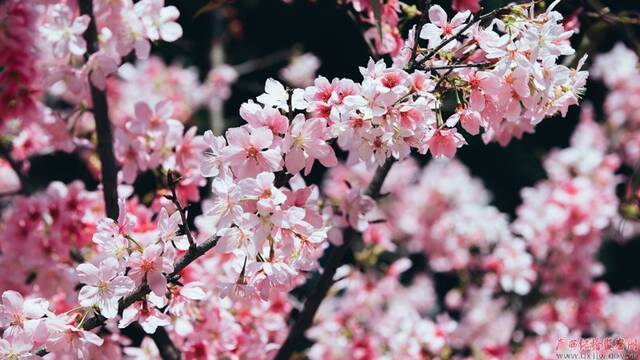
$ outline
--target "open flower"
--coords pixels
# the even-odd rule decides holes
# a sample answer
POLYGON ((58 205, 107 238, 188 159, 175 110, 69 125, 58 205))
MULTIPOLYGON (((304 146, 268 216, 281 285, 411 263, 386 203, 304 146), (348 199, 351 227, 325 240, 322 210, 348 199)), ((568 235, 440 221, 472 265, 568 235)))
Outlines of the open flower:
POLYGON ((64 57, 70 53, 77 56, 82 56, 86 51, 86 43, 82 35, 88 27, 90 20, 89 15, 83 15, 73 18, 72 12, 68 5, 64 4, 56 4, 51 9, 50 22, 45 25, 42 30, 49 40, 53 45, 53 54, 60 58, 64 57))
POLYGON ((227 131, 227 140, 229 144, 222 152, 236 176, 241 178, 252 177, 263 171, 278 171, 282 160, 279 148, 272 148, 274 139, 273 134, 268 128, 264 127, 257 128, 250 131, 244 127, 234 128, 227 131))
POLYGON ((12 360, 16 360, 31 359, 35 356, 31 353, 33 346, 26 336, 22 335, 18 336, 8 337, 5 339, 0 338, 0 358, 5 359, 12 360))
POLYGON ((286 197, 283 192, 274 186, 275 174, 267 172, 262 172, 254 179, 244 179, 239 183, 240 191, 246 199, 257 200, 257 204, 258 210, 262 213, 269 213, 274 211, 276 206, 282 204, 286 201, 286 197))
POLYGON ((294 174, 305 168, 305 175, 309 174, 315 160, 317 159, 326 167, 331 167, 337 165, 337 160, 334 152, 330 145, 326 143, 327 133, 326 120, 319 118, 305 119, 304 115, 300 114, 296 116, 292 122, 290 130, 285 137, 283 146, 287 151, 285 157, 285 164, 289 173, 294 174))
POLYGON ((163 41, 172 42, 182 37, 183 31, 181 27, 175 20, 179 17, 180 13, 175 6, 170 6, 164 7, 164 0, 144 0, 137 2, 134 6, 134 11, 139 17, 144 25, 146 31, 146 35, 150 40, 155 41, 162 39, 163 41))
MULTIPOLYGON (((470 17, 470 12, 468 11, 457 13, 449 23, 446 12, 438 5, 434 5, 429 8, 429 16, 430 22, 424 25, 420 33, 420 38, 428 40, 431 48, 438 46, 442 42, 443 38, 449 38, 457 34, 463 28, 466 21, 470 17)), ((451 48, 455 46, 455 41, 453 41, 444 48, 451 48)))
POLYGON ((124 310, 121 321, 118 323, 119 328, 124 328, 134 322, 138 322, 146 333, 151 334, 155 333, 155 332, 159 326, 166 326, 170 324, 169 316, 161 312, 153 306, 142 302, 138 302, 124 310))
POLYGON ((0 305, 0 327, 5 327, 4 334, 9 335, 13 335, 25 332, 33 334, 38 324, 38 319, 42 318, 47 313, 48 303, 42 299, 24 299, 21 294, 15 291, 9 290, 2 293, 2 305, 0 305))
POLYGON ((85 284, 80 291, 78 297, 81 306, 87 307, 98 305, 102 314, 107 318, 114 318, 117 314, 118 304, 118 300, 129 293, 134 289, 134 282, 129 278, 121 274, 121 266, 115 258, 109 257, 104 260, 100 263, 99 268, 89 263, 80 264, 77 268, 78 277, 81 282, 85 284))
POLYGON ((159 244, 154 244, 145 248, 142 253, 136 252, 131 255, 128 260, 128 265, 130 268, 129 276, 139 285, 145 277, 151 289, 156 295, 161 297, 165 295, 166 291, 167 282, 163 273, 170 273, 173 269, 173 265, 169 259, 163 256, 163 247, 159 244))
POLYGON ((83 330, 71 324, 75 322, 75 317, 65 314, 47 319, 47 326, 50 334, 46 342, 46 350, 54 354, 68 354, 76 359, 85 359, 90 358, 88 354, 89 346, 101 346, 104 340, 97 335, 89 331, 83 330))
POLYGON ((189 246, 189 243, 186 235, 177 235, 176 233, 179 229, 179 227, 182 223, 180 212, 176 211, 169 217, 167 210, 163 207, 160 211, 158 222, 158 229, 160 232, 160 238, 164 243, 173 242, 178 249, 183 250, 187 250, 189 246))

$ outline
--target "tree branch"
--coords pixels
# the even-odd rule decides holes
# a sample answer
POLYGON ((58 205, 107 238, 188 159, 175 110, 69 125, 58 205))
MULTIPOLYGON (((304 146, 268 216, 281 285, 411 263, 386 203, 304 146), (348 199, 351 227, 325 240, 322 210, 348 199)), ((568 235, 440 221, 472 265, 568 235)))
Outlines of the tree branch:
MULTIPOLYGON (((448 44, 464 35, 471 27, 480 22, 484 20, 495 16, 500 13, 504 12, 519 4, 508 4, 508 5, 495 9, 478 17, 475 18, 466 25, 459 31, 455 34, 444 40, 437 46, 426 54, 421 59, 417 61, 417 66, 421 65, 430 59, 434 56, 448 44)), ((535 0, 534 3, 541 1, 539 0, 535 0)))
POLYGON ((171 195, 166 195, 167 198, 172 201, 180 215, 182 223, 182 227, 185 234, 188 240, 190 247, 195 246, 194 238, 190 230, 187 220, 187 216, 186 211, 181 205, 178 198, 176 191, 176 186, 180 180, 179 175, 174 172, 175 171, 170 170, 167 175, 167 180, 168 186, 171 191, 171 195))
POLYGON ((473 67, 482 68, 493 65, 493 63, 491 62, 482 62, 480 63, 472 63, 460 64, 456 64, 437 66, 425 67, 424 69, 425 71, 442 70, 448 70, 462 68, 471 68, 473 67))
POLYGON ((415 63, 417 52, 419 39, 419 35, 423 27, 426 22, 428 17, 428 13, 431 5, 431 0, 426 0, 424 6, 421 11, 421 15, 418 23, 415 30, 414 35, 414 42, 410 59, 408 63, 409 69, 413 69, 416 64, 415 63))
POLYGON ((263 57, 249 60, 239 64, 233 65, 233 67, 240 76, 253 72, 257 70, 266 68, 287 60, 292 54, 291 49, 283 49, 267 55, 263 57))
POLYGON ((365 33, 366 31, 362 25, 361 21, 358 18, 358 13, 349 5, 345 5, 345 12, 357 27, 359 32, 361 35, 368 49, 370 54, 374 61, 378 61, 380 58, 374 43, 367 38, 365 33))
MULTIPOLYGON (((180 272, 197 259, 202 256, 214 247, 215 247, 218 241, 218 237, 212 236, 199 245, 190 248, 174 265, 174 269, 172 273, 167 275, 166 278, 170 281, 175 281, 180 276, 180 272)), ((120 300, 118 308, 118 313, 121 315, 125 309, 143 298, 150 293, 150 288, 146 283, 139 286, 134 292, 120 300)), ((85 321, 83 328, 86 330, 91 330, 104 324, 107 319, 100 315, 97 315, 85 321)), ((162 327, 157 330, 163 329, 162 327)))
MULTIPOLYGON (((343 244, 337 247, 333 247, 328 256, 328 262, 324 268, 322 274, 304 303, 303 309, 290 329, 287 337, 275 357, 274 360, 287 360, 289 359, 307 330, 311 327, 317 310, 333 284, 333 279, 337 268, 343 265, 345 256, 352 242, 358 237, 358 233, 349 226, 343 233, 343 244)), ((395 160, 393 157, 389 157, 382 166, 377 169, 367 189, 365 194, 375 199, 380 197, 380 191, 385 179, 395 160)))
MULTIPOLYGON (((113 136, 109 114, 107 97, 105 92, 97 89, 89 78, 89 84, 92 103, 92 112, 94 116, 97 136, 97 149, 101 166, 101 181, 106 215, 113 220, 117 220, 119 213, 117 187, 117 175, 118 169, 113 148, 113 136)), ((78 0, 81 14, 89 16, 91 20, 87 29, 83 35, 87 45, 86 60, 99 50, 97 28, 93 10, 93 0, 78 0)), ((172 342, 164 328, 159 328, 152 337, 160 352, 161 356, 164 360, 175 360, 180 359, 180 352, 172 342)), ((130 299, 132 305, 135 300, 130 299)), ((148 293, 148 288, 146 292, 142 297, 148 293)), ((95 317, 89 320, 99 319, 95 317)))
MULTIPOLYGON (((101 167, 101 177, 102 189, 105 205, 105 211, 108 217, 114 220, 118 218, 117 185, 117 171, 118 171, 113 148, 113 136, 108 111, 108 104, 105 92, 98 89, 89 81, 92 103, 92 110, 95 121, 97 137, 97 150, 99 155, 101 167)), ((79 0, 79 6, 81 14, 90 16, 91 20, 87 29, 83 35, 87 44, 87 57, 98 51, 98 42, 96 22, 93 13, 93 7, 92 0, 79 0)))

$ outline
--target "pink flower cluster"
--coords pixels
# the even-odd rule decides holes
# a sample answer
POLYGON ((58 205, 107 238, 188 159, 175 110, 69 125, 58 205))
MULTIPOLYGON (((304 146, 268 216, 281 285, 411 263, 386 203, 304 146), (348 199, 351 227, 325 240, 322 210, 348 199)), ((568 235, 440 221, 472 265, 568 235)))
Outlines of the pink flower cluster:
POLYGON ((357 15, 357 19, 367 27, 363 35, 368 41, 372 42, 375 52, 380 55, 389 54, 396 57, 402 46, 403 40, 402 35, 399 29, 400 18, 401 2, 396 0, 384 1, 377 1, 377 5, 372 4, 371 0, 348 0, 344 2, 353 7, 357 15), (374 6, 378 6, 378 11, 374 10, 374 6))
POLYGON ((125 62, 118 70, 118 77, 113 77, 107 89, 110 103, 115 104, 111 108, 112 122, 120 124, 126 121, 127 115, 133 113, 136 103, 143 101, 153 106, 161 101, 170 100, 174 108, 174 118, 182 122, 187 122, 198 108, 205 106, 212 108, 216 108, 230 96, 230 87, 235 81, 238 75, 233 68, 227 65, 216 66, 209 73, 205 82, 200 82, 198 72, 193 68, 183 68, 176 65, 166 66, 159 57, 151 56, 146 60, 139 61, 134 65, 125 62))
MULTIPOLYGON (((69 152, 78 149, 91 149, 90 134, 93 130, 93 118, 87 110, 91 108, 88 81, 103 91, 107 85, 107 78, 117 73, 122 58, 134 51, 141 60, 149 56, 150 41, 176 41, 182 34, 182 28, 175 22, 180 12, 173 6, 164 7, 164 0, 145 0, 135 3, 131 1, 94 1, 93 7, 99 39, 99 50, 86 59, 87 45, 84 36, 90 24, 89 16, 81 15, 76 2, 53 3, 46 1, 7 1, 2 4, 0 44, 4 51, 0 61, 0 100, 1 128, 13 141, 13 158, 26 160, 31 156, 58 150, 69 152), (44 94, 71 105, 71 109, 53 109, 44 103, 44 94)), ((199 91, 188 91, 197 81, 197 75, 185 76, 188 72, 170 68, 166 79, 158 78, 153 91, 133 90, 122 82, 113 82, 109 89, 110 102, 126 102, 112 107, 114 124, 119 118, 117 114, 124 111, 132 111, 134 102, 145 100, 156 102, 170 98, 175 100, 179 119, 185 121, 193 109, 203 104, 203 97, 187 98, 188 94, 206 93, 212 98, 226 92, 220 99, 228 98, 228 85, 235 80, 233 76, 225 76, 228 81, 195 86, 199 91), (176 83, 182 86, 181 97, 170 93, 154 94, 167 89, 180 90, 176 83), (142 99, 140 94, 147 94, 151 99, 142 99)), ((156 76, 166 71, 165 67, 156 59, 151 61, 152 65, 141 64, 146 80, 154 70, 156 76)), ((127 64, 120 72, 122 77, 133 75, 127 64)), ((138 86, 143 82, 130 81, 133 86, 138 86)), ((151 86, 152 82, 144 81, 151 86)))
POLYGON ((612 132, 613 144, 619 151, 624 163, 634 167, 640 160, 640 118, 639 114, 640 108, 637 100, 640 93, 640 88, 637 81, 640 77, 640 72, 638 68, 638 57, 635 52, 629 49, 619 42, 609 53, 598 55, 595 60, 593 67, 594 78, 602 80, 609 90, 604 104, 607 120, 612 132))
POLYGON ((198 170, 206 145, 202 137, 195 134, 197 130, 194 126, 185 132, 183 124, 177 120, 173 119, 174 109, 171 101, 160 101, 152 109, 147 102, 136 102, 133 116, 127 117, 122 126, 116 127, 114 135, 115 139, 114 146, 116 157, 123 165, 122 171, 123 181, 129 184, 133 183, 140 172, 156 169, 160 167, 166 170, 171 169, 178 171, 184 179, 180 186, 181 200, 195 201, 199 199, 198 187, 204 185, 204 180, 200 175, 198 170))
MULTIPOLYGON (((542 355, 555 336, 606 329, 629 330, 613 306, 637 295, 611 297, 606 286, 593 280, 601 269, 595 258, 603 233, 616 217, 617 157, 608 153, 608 142, 599 126, 586 117, 567 148, 552 153, 544 163, 550 178, 525 191, 515 222, 490 204, 490 195, 459 161, 436 158, 421 172, 410 152, 450 158, 467 142, 459 129, 502 144, 529 131, 546 117, 565 113, 580 97, 588 73, 559 64, 560 57, 574 53, 560 15, 551 4, 544 13, 534 14, 534 4, 511 5, 487 26, 467 10, 450 18, 437 4, 428 9, 429 22, 411 31, 406 41, 400 36, 400 3, 359 0, 349 2, 369 27, 366 32, 380 54, 392 54, 393 64, 372 60, 360 70, 362 80, 316 78, 317 59, 305 55, 283 70, 282 76, 294 89, 268 78, 263 93, 241 105, 239 115, 246 122, 221 136, 186 125, 196 109, 204 105, 218 111, 238 73, 226 64, 213 69, 202 84, 194 70, 166 65, 149 55, 151 41, 175 41, 182 35, 177 9, 161 0, 93 0, 94 18, 81 14, 76 2, 20 2, 9 0, 1 5, 0 25, 15 22, 15 28, 0 27, 0 43, 26 59, 18 64, 12 55, 0 55, 2 91, 0 115, 10 114, 13 159, 24 160, 43 151, 93 149, 90 83, 107 96, 114 133, 114 152, 121 169, 117 189, 120 195, 118 219, 105 218, 100 192, 86 190, 81 183, 51 183, 46 190, 17 198, 3 214, 0 263, 13 274, 0 280, 2 290, 0 356, 23 359, 47 352, 51 358, 108 359, 156 357, 160 350, 147 338, 136 348, 118 330, 137 322, 147 334, 165 329, 186 358, 271 359, 287 335, 287 317, 296 304, 287 293, 303 283, 308 273, 319 269, 319 260, 330 242, 339 246, 347 226, 363 234, 361 243, 356 240, 355 264, 339 268, 333 293, 321 309, 315 326, 306 335, 315 342, 307 354, 311 359, 461 357, 473 351, 488 358, 504 358, 512 348, 523 358, 542 355), (170 183, 142 204, 129 187, 144 171, 170 183), (382 188, 382 198, 364 192, 376 168, 393 158, 397 160, 382 188), (209 177, 212 197, 201 201, 203 213, 194 219, 198 232, 189 230, 187 204, 197 202, 209 177), (179 265, 182 256, 215 239, 215 246, 184 269, 179 265), (59 112, 40 103, 40 91, 71 105, 72 110, 59 112), (99 51, 88 56, 84 34, 91 25, 97 25, 99 51), (330 170, 322 188, 304 180, 318 164, 330 170), (443 300, 437 297, 434 288, 440 275, 456 279, 443 300), (401 279, 414 265, 406 255, 425 257, 424 271, 407 280, 401 279), (101 337, 83 328, 87 321, 106 319, 101 337), (138 289, 148 291, 122 310, 118 303, 138 289), (135 65, 119 63, 132 52, 141 61, 135 65), (349 154, 345 164, 338 164, 337 148, 349 154), (33 49, 37 57, 20 47, 15 36, 33 49), (443 105, 454 98, 456 106, 451 115, 443 105), (31 109, 39 110, 40 120, 34 122, 31 109)), ((455 1, 455 6, 474 8, 478 2, 455 1)))
MULTIPOLYGON (((523 201, 513 222, 489 204, 489 195, 480 182, 471 177, 463 165, 454 161, 431 161, 420 174, 414 162, 408 160, 394 165, 383 186, 384 198, 369 216, 377 221, 365 230, 362 237, 364 248, 355 256, 358 266, 344 268, 337 273, 332 297, 323 304, 315 326, 306 333, 315 342, 308 353, 311 358, 323 359, 358 358, 415 358, 444 355, 463 358, 468 349, 491 359, 527 359, 552 357, 556 339, 565 336, 579 337, 583 334, 603 334, 608 331, 635 336, 639 333, 626 319, 638 317, 637 305, 623 310, 616 305, 637 299, 636 293, 610 294, 606 284, 595 280, 603 271, 597 259, 597 252, 618 217, 615 191, 620 179, 615 173, 619 165, 618 156, 609 153, 608 140, 602 127, 593 121, 588 108, 567 149, 551 151, 544 163, 550 178, 522 191, 523 201), (404 258, 388 266, 370 266, 382 262, 391 254, 403 254, 424 253, 426 260, 425 270, 404 258), (453 286, 440 301, 434 294, 433 282, 443 279, 434 273, 446 273, 454 279, 453 286), (412 267, 413 280, 399 282, 399 274, 412 267)), ((340 166, 331 170, 324 189, 333 202, 348 196, 349 187, 367 183, 371 175, 364 166, 349 168, 340 166)))
POLYGON ((518 218, 514 221, 513 229, 527 241, 535 257, 545 265, 538 270, 543 280, 542 290, 569 296, 576 296, 591 284, 593 276, 601 273, 601 266, 594 259, 601 244, 603 231, 612 224, 617 214, 618 200, 615 189, 620 180, 615 173, 620 163, 618 156, 607 153, 607 144, 601 127, 589 117, 584 117, 573 137, 569 148, 551 153, 544 163, 550 179, 522 191, 523 204, 518 209, 518 218))
POLYGON ((306 53, 292 57, 290 63, 280 71, 280 77, 293 87, 304 87, 312 85, 316 77, 316 73, 320 66, 320 61, 316 56, 311 53, 306 53))
POLYGON ((0 56, 0 79, 0 120, 0 130, 4 131, 8 121, 19 115, 24 118, 24 122, 31 122, 37 117, 38 109, 38 102, 37 98, 41 90, 38 77, 37 61, 34 55, 30 50, 35 44, 36 25, 37 13, 35 7, 18 0, 4 1, 0 6, 0 46, 3 50, 0 56))
MULTIPOLYGON (((558 56, 574 54, 569 41, 573 31, 565 31, 562 22, 562 15, 553 10, 556 2, 549 6, 545 12, 536 15, 534 7, 527 5, 513 6, 511 14, 491 23, 488 27, 482 27, 478 21, 471 26, 466 25, 470 20, 471 15, 468 11, 459 13, 450 20, 444 10, 436 5, 429 8, 429 18, 431 22, 424 25, 418 36, 428 41, 429 56, 417 57, 418 61, 424 60, 426 68, 447 65, 451 56, 467 58, 469 63, 484 64, 489 68, 472 67, 453 70, 454 77, 447 82, 464 98, 458 101, 457 112, 447 119, 440 133, 451 132, 451 127, 460 122, 463 128, 471 134, 477 134, 480 128, 484 129, 483 140, 496 141, 504 145, 513 137, 519 137, 526 132, 532 132, 535 126, 545 117, 558 113, 565 115, 569 106, 577 104, 586 82, 587 71, 579 71, 585 59, 581 60, 576 70, 557 63, 558 56), (451 38, 463 32, 462 37, 451 38)), ((409 61, 410 52, 405 45, 404 53, 396 61, 403 63, 409 61)))
POLYGON ((90 245, 92 236, 96 228, 96 221, 102 217, 104 212, 100 193, 87 191, 79 181, 66 185, 59 182, 50 183, 46 190, 29 197, 17 197, 12 206, 3 213, 2 222, 3 235, 0 241, 0 261, 4 267, 12 269, 14 276, 1 278, 2 289, 11 289, 29 293, 34 292, 50 298, 61 295, 68 299, 72 299, 75 279, 73 268, 69 264, 73 262, 73 257, 82 257, 82 250, 90 245))
POLYGON ((456 322, 444 316, 433 321, 429 316, 437 307, 437 300, 431 279, 423 275, 417 276, 410 286, 402 286, 399 280, 400 275, 412 265, 407 258, 395 261, 384 273, 379 274, 373 271, 363 273, 352 267, 346 265, 338 271, 339 280, 334 284, 335 290, 343 292, 343 296, 326 299, 319 311, 318 324, 308 331, 307 336, 315 342, 307 353, 310 359, 334 359, 349 358, 356 359, 395 358, 420 359, 427 353, 440 353, 446 346, 445 340, 456 327, 456 322))

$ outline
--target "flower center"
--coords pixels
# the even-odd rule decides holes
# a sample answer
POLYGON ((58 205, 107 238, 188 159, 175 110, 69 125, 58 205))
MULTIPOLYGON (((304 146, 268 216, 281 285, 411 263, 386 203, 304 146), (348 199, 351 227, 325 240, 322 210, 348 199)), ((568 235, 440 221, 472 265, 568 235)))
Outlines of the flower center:
POLYGON ((24 315, 20 313, 21 314, 16 314, 14 315, 14 319, 12 323, 12 325, 18 326, 22 327, 24 323, 25 319, 25 317, 24 315))
POLYGON ((149 260, 143 260, 141 267, 144 272, 148 272, 154 269, 154 265, 153 261, 149 260))
POLYGON ((247 158, 251 158, 255 160, 257 159, 258 151, 255 147, 250 147, 245 150, 246 152, 246 156, 247 158))
POLYGON ((97 284, 98 291, 101 293, 103 293, 107 292, 108 288, 108 284, 106 281, 100 280, 97 284))
POLYGON ((272 195, 271 189, 264 189, 260 196, 261 199, 267 199, 271 197, 272 195))
POLYGON ((451 24, 447 23, 442 28, 443 35, 451 35, 453 32, 453 26, 451 24))

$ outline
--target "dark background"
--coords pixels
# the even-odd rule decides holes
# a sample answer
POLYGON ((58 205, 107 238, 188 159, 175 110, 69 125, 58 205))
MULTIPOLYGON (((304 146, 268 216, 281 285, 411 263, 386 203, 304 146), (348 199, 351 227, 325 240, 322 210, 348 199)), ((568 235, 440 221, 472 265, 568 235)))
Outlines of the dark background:
MULTIPOLYGON (((311 52, 321 59, 320 74, 330 79, 334 77, 348 77, 357 81, 361 79, 358 67, 366 64, 370 55, 357 27, 344 10, 337 6, 335 0, 295 0, 289 5, 280 0, 243 0, 227 1, 220 9, 196 15, 197 11, 207 4, 207 0, 177 1, 166 1, 177 6, 181 13, 180 22, 184 30, 184 36, 174 43, 160 43, 152 50, 168 62, 197 67, 203 79, 211 67, 209 52, 214 42, 223 42, 226 52, 226 62, 232 65, 267 56, 281 50, 294 48, 302 52, 311 52)), ((579 109, 573 106, 567 117, 547 119, 538 126, 535 134, 526 134, 522 140, 514 140, 506 148, 495 144, 484 145, 478 137, 466 136, 470 144, 459 151, 457 157, 467 165, 475 176, 480 177, 493 196, 493 204, 513 218, 515 208, 521 203, 520 190, 546 177, 540 159, 552 148, 566 146, 578 119, 579 109)), ((601 255, 607 270, 604 276, 614 292, 640 286, 640 266, 636 260, 640 255, 640 241, 635 240, 622 245, 607 241, 601 255)), ((30 176, 42 186, 53 180, 71 181, 79 178, 84 180, 88 188, 95 188, 96 183, 76 155, 55 154, 33 160, 30 176)), ((241 103, 259 94, 267 77, 276 77, 279 70, 286 64, 286 60, 240 77, 233 87, 233 95, 224 108, 228 127, 240 124, 238 110, 241 103)), ((612 25, 598 28, 589 35, 595 38, 597 52, 608 51, 618 40, 632 45, 627 33, 620 26, 612 25)), ((599 114, 606 90, 597 82, 590 81, 585 99, 594 103, 599 114)), ((601 1, 614 12, 640 10, 640 1, 613 1, 601 1)), ((581 6, 587 11, 592 10, 580 0, 564 0, 557 8, 567 16, 581 6)), ((574 37, 575 47, 597 22, 593 17, 581 16, 582 32, 574 37)), ((147 176, 142 176, 136 185, 137 192, 143 195, 154 182, 147 176)), ((209 126, 206 113, 200 112, 193 116, 202 133, 209 126)), ((506 4, 506 1, 484 0, 480 3, 488 10, 506 4)), ((322 174, 317 165, 309 180, 318 183, 322 174)), ((434 1, 446 9, 450 9, 449 1, 434 1)))

